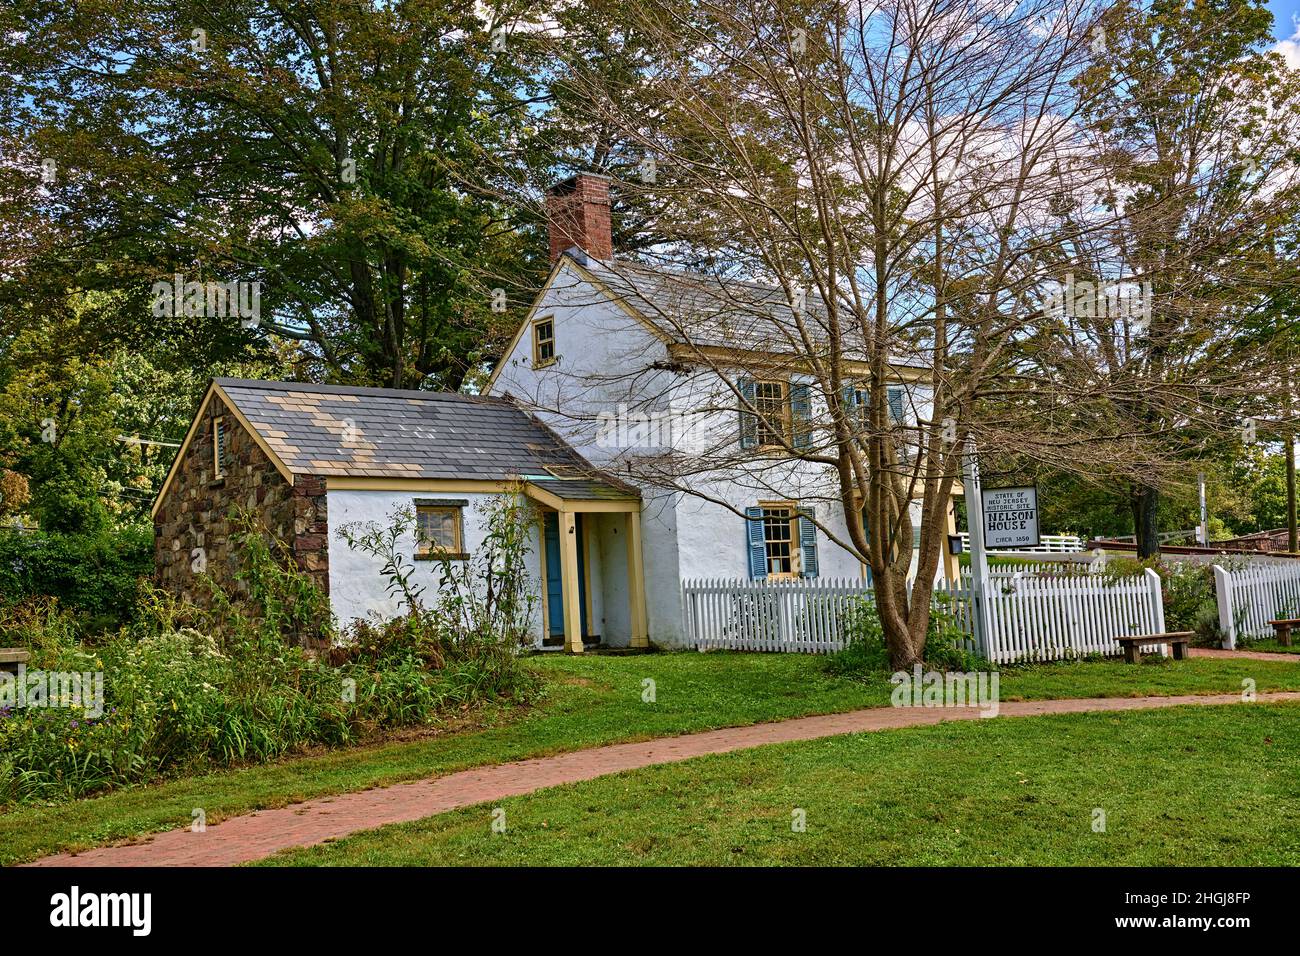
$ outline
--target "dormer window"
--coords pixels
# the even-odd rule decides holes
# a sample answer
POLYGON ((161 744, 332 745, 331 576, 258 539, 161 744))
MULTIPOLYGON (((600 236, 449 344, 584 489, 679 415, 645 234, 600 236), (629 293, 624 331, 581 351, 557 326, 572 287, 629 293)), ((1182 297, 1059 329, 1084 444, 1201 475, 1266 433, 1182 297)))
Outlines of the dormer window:
POLYGON ((554 363, 556 359, 554 321, 552 315, 536 320, 533 324, 533 348, 534 368, 541 368, 554 363))

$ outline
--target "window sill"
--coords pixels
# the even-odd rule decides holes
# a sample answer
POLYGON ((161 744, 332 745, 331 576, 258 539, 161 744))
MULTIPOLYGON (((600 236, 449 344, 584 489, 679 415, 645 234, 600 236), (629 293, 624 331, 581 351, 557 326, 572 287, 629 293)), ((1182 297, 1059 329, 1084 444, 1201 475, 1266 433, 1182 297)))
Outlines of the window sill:
POLYGON ((534 370, 538 370, 549 367, 557 363, 557 358, 552 358, 544 361, 534 361, 533 366, 534 370))
POLYGON ((468 553, 461 552, 453 553, 442 553, 416 554, 413 560, 420 561, 460 560, 467 560, 472 556, 468 553))

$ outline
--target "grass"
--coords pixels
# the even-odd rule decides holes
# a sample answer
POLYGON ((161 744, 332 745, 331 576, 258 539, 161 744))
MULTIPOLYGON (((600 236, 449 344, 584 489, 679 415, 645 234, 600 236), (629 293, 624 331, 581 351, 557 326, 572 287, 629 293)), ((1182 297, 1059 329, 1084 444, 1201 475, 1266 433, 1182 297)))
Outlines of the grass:
MULTIPOLYGON (((718 654, 682 653, 619 657, 546 655, 532 662, 548 678, 549 696, 540 706, 524 711, 491 708, 465 718, 465 724, 436 735, 335 751, 122 790, 68 804, 22 807, 0 815, 0 866, 56 852, 88 848, 190 824, 193 809, 202 807, 210 824, 241 813, 494 763, 612 743, 888 704, 891 687, 883 674, 866 683, 825 675, 821 659, 800 655, 718 654), (642 702, 646 678, 654 680, 655 704, 642 702)), ((1138 667, 1102 661, 1003 668, 1000 688, 1002 700, 1239 692, 1244 679, 1254 680, 1258 691, 1300 690, 1300 668, 1294 660, 1191 659, 1177 663, 1153 658, 1138 667)))
POLYGON ((1283 654, 1300 654, 1300 636, 1292 635, 1293 644, 1285 646, 1280 644, 1275 639, 1255 641, 1248 644, 1244 643, 1240 645, 1242 649, 1283 654))
POLYGON ((273 857, 263 865, 1176 865, 1295 865, 1300 862, 1300 832, 1292 824, 1300 810, 1300 705, 1238 705, 971 721, 770 746, 638 770, 502 801, 506 832, 491 833, 491 807, 485 804, 418 821, 364 832, 342 840, 273 857), (803 811, 806 831, 794 832, 795 812, 803 811))

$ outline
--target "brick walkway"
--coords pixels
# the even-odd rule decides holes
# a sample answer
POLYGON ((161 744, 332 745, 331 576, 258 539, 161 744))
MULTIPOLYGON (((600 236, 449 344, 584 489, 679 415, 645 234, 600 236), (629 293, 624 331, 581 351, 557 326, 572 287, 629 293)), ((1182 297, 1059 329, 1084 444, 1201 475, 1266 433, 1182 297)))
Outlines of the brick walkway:
POLYGON ((1217 658, 1235 658, 1274 661, 1284 661, 1292 659, 1300 663, 1300 655, 1283 652, 1265 652, 1241 650, 1232 650, 1209 648, 1190 648, 1190 655, 1217 658))
MULTIPOLYGON (((588 780, 617 772, 775 743, 960 720, 979 719, 975 708, 874 708, 841 714, 810 717, 597 748, 469 770, 453 774, 354 793, 321 798, 282 808, 235 817, 198 834, 186 828, 161 833, 144 842, 43 858, 30 866, 228 866, 263 858, 283 849, 306 846, 388 824, 412 821, 465 806, 499 800, 566 783, 588 780)), ((1001 716, 1016 716, 1161 708, 1189 704, 1239 704, 1240 694, 1077 699, 1001 703, 1001 716)), ((1300 701, 1300 691, 1257 695, 1260 701, 1300 701)))

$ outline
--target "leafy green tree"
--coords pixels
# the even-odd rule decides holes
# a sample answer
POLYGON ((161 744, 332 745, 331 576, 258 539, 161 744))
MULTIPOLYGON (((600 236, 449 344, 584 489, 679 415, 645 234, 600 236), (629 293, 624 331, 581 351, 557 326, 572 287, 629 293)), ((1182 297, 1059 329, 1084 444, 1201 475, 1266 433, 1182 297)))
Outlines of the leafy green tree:
POLYGON ((1277 239, 1294 231, 1300 207, 1300 77, 1270 52, 1272 18, 1263 0, 1121 0, 1106 11, 1095 29, 1095 63, 1078 84, 1083 114, 1098 130, 1098 152, 1107 176, 1103 206, 1117 215, 1114 233, 1101 237, 1102 250, 1089 253, 1075 234, 1090 212, 1085 203, 1068 207, 1063 238, 1073 261, 1094 261, 1098 278, 1139 278, 1152 284, 1152 314, 1118 323, 1112 315, 1081 318, 1069 336, 1075 357, 1089 356, 1072 370, 1126 386, 1128 394, 1108 403, 1104 414, 1123 423, 1148 463, 1127 481, 1141 555, 1156 553, 1161 488, 1203 468, 1206 458, 1231 441, 1244 418, 1266 415, 1272 402, 1266 383, 1280 372, 1269 364, 1271 353, 1257 332, 1276 313, 1279 292, 1294 283, 1294 272, 1278 266, 1277 239))
POLYGON ((232 353, 238 340, 270 334, 301 342, 311 362, 303 374, 388 386, 456 388, 519 318, 508 293, 534 284, 543 262, 535 232, 519 231, 485 171, 526 164, 533 150, 528 131, 538 42, 503 11, 491 32, 469 0, 382 3, 306 0, 208 3, 194 0, 106 0, 68 17, 44 0, 17 0, 0 21, 11 42, 0 51, 0 70, 18 79, 0 98, 0 132, 23 161, 5 173, 6 218, 26 225, 22 267, 25 286, 56 298, 70 288, 119 290, 130 296, 128 333, 154 338, 171 331, 224 341, 232 353), (261 282, 261 318, 256 326, 223 316, 160 316, 151 311, 153 284, 178 272, 188 281, 261 282), (44 218, 28 225, 23 210, 33 202, 44 218))

